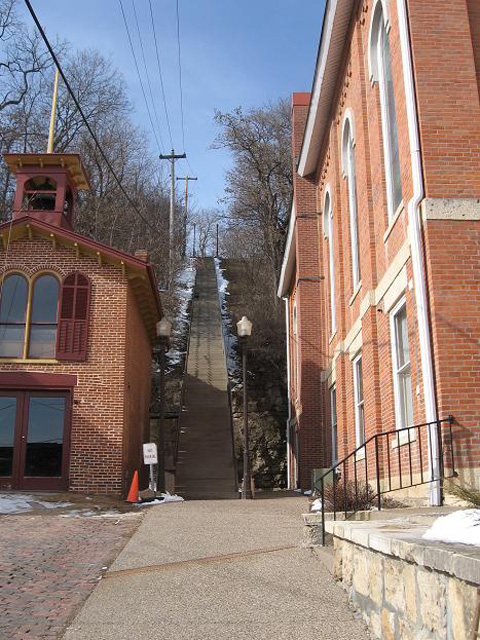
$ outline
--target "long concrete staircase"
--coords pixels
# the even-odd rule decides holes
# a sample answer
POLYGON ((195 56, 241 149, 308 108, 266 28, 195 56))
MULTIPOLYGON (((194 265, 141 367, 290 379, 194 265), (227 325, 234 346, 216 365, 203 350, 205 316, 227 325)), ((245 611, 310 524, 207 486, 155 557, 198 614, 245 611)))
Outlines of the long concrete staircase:
POLYGON ((237 491, 231 425, 231 413, 228 395, 228 379, 222 331, 222 319, 219 304, 216 272, 213 258, 205 258, 197 260, 197 270, 192 308, 191 330, 184 398, 180 421, 180 434, 175 491, 188 499, 229 499, 237 497, 237 491))

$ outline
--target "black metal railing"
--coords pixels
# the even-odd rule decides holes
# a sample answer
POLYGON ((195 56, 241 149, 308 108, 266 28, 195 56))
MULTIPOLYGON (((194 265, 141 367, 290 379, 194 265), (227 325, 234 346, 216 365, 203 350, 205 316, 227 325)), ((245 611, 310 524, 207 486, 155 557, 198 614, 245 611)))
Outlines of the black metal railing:
POLYGON ((325 473, 314 482, 313 491, 321 500, 322 530, 322 542, 325 546, 325 513, 331 512, 335 521, 339 512, 346 519, 363 510, 370 509, 375 505, 380 511, 382 507, 382 496, 393 491, 411 488, 439 481, 441 494, 443 501, 443 479, 456 476, 452 427, 455 419, 451 415, 444 419, 375 434, 358 447, 342 460, 336 463, 325 473), (425 470, 425 462, 429 466, 425 470))

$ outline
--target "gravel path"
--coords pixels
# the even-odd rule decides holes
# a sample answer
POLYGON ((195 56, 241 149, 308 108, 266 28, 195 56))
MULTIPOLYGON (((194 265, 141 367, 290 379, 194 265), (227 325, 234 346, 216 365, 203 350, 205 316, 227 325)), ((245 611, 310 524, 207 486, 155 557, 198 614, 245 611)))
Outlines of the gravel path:
POLYGON ((196 501, 152 507, 144 521, 95 590, 64 636, 65 640, 133 640, 144 638, 163 640, 253 640, 319 640, 360 640, 368 637, 363 624, 354 617, 343 591, 333 580, 319 554, 300 547, 302 528, 300 515, 307 505, 304 498, 272 497, 281 493, 253 501, 196 501))

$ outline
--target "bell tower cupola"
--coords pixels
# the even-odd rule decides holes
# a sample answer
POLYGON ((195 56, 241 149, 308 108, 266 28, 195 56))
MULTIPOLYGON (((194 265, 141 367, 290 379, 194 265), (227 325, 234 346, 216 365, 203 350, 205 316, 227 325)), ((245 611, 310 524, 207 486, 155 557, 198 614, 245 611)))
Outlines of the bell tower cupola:
POLYGON ((52 225, 72 230, 74 225, 74 210, 79 190, 89 190, 90 186, 79 155, 74 153, 48 153, 44 154, 26 153, 8 153, 3 156, 10 171, 16 175, 16 189, 13 206, 13 219, 29 216, 52 225))

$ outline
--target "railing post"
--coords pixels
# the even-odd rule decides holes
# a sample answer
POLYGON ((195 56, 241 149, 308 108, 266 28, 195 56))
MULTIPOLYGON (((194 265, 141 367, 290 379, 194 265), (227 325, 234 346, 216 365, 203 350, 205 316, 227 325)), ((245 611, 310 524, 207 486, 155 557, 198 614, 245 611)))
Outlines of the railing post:
MULTIPOLYGON (((380 477, 379 453, 378 437, 379 436, 375 436, 375 447, 376 469, 376 474, 377 496, 377 505, 379 512, 381 509, 381 500, 380 477)), ((368 488, 367 492, 368 494, 368 488)), ((368 487, 368 483, 367 486, 368 487)))
POLYGON ((449 415, 448 418, 449 425, 450 443, 451 456, 452 466, 452 476, 455 477, 458 475, 455 468, 454 446, 453 445, 453 435, 452 426, 454 422, 454 417, 451 415, 449 415))
POLYGON ((439 470, 440 500, 440 504, 443 505, 444 501, 444 469, 443 448, 442 427, 442 423, 439 419, 437 422, 437 437, 438 443, 439 465, 439 470))

